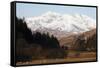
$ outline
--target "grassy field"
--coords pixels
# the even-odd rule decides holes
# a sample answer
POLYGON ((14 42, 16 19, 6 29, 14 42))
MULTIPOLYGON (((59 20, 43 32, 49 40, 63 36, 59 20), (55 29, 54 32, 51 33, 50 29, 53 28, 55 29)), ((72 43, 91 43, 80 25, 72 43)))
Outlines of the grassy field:
POLYGON ((96 59, 96 52, 79 52, 81 53, 72 51, 68 53, 68 57, 67 55, 64 59, 47 59, 37 60, 33 60, 30 62, 19 62, 15 65, 25 65, 38 64, 42 64, 55 63, 62 63, 67 62, 65 63, 69 62, 67 63, 72 62, 76 62, 89 61, 95 61, 96 59))

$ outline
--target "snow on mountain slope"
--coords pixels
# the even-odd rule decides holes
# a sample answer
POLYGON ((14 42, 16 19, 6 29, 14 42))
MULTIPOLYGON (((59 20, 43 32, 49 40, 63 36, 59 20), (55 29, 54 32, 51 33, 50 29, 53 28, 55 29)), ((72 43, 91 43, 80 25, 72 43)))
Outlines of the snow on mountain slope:
POLYGON ((88 31, 93 29, 96 28, 96 21, 89 17, 85 15, 76 14, 70 15, 72 14, 62 14, 64 15, 54 12, 49 12, 51 11, 48 12, 43 14, 39 16, 29 17, 31 18, 25 18, 25 20, 27 24, 28 27, 33 31, 37 31, 37 30, 41 31, 46 30, 44 31, 49 32, 53 30, 54 33, 52 34, 55 34, 55 31, 59 33, 59 32, 63 32, 66 33, 64 32, 69 33, 76 33, 88 31))

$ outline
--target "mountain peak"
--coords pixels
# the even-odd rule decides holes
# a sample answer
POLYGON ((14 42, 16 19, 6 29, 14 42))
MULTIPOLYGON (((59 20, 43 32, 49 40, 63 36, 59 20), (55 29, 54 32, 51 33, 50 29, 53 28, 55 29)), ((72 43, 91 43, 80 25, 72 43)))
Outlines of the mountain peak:
POLYGON ((43 14, 46 14, 50 15, 51 13, 51 15, 55 14, 53 15, 59 14, 59 13, 51 11, 47 11, 47 12, 43 14))

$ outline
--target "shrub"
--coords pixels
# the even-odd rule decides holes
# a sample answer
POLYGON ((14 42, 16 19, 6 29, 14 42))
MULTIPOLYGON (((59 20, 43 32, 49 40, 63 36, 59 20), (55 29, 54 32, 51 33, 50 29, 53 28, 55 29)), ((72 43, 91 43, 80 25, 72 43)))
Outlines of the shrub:
POLYGON ((58 59, 66 57, 67 54, 66 54, 65 50, 58 48, 60 49, 56 48, 58 49, 51 49, 47 51, 47 53, 46 58, 51 59, 58 59))

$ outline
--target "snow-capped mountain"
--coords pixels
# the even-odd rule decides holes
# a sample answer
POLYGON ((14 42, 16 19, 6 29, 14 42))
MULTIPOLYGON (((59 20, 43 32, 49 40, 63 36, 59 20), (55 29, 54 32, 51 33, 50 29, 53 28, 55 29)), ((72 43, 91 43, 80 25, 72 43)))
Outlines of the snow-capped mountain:
POLYGON ((32 31, 48 32, 51 34, 55 35, 56 36, 65 35, 69 33, 78 33, 88 31, 93 29, 96 28, 96 21, 89 17, 85 15, 77 14, 72 14, 74 15, 68 14, 62 14, 64 15, 54 12, 49 12, 51 11, 48 12, 43 14, 39 16, 29 17, 31 18, 25 18, 25 20, 27 24, 27 25, 31 30, 32 31))

